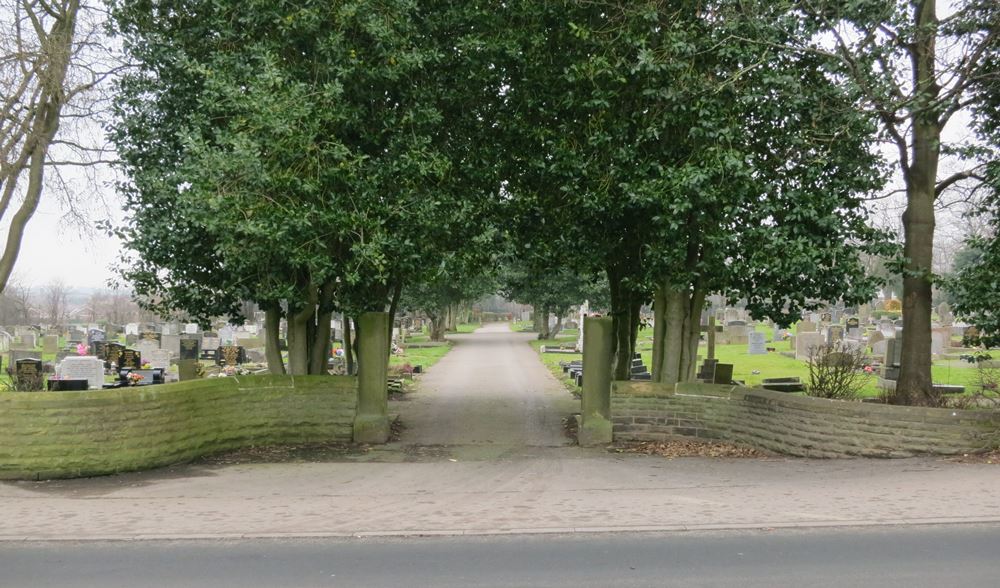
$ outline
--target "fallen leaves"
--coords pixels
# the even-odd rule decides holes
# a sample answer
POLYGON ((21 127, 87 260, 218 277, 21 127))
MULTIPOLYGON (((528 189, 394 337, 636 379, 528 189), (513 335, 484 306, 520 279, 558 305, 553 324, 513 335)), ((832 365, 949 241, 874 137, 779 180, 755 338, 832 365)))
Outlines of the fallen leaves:
POLYGON ((983 464, 1000 465, 1000 448, 986 453, 970 454, 965 454, 948 458, 948 460, 960 463, 983 464))
POLYGON ((681 439, 658 442, 620 442, 611 446, 609 450, 616 453, 629 453, 661 456, 670 459, 681 457, 738 458, 757 458, 770 457, 769 453, 750 447, 721 442, 681 439))

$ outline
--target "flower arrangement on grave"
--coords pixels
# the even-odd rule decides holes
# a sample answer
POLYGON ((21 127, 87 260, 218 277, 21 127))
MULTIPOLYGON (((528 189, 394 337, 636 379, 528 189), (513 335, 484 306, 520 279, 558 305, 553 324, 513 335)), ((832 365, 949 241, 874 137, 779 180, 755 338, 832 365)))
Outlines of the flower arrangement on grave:
POLYGON ((130 372, 127 376, 127 380, 129 385, 134 386, 138 385, 141 381, 145 379, 143 375, 134 372, 130 372))
POLYGON ((151 369, 151 364, 148 362, 143 362, 141 366, 141 369, 151 369))
POLYGON ((87 355, 89 350, 88 349, 87 345, 85 343, 81 342, 76 347, 77 356, 78 355, 87 355))

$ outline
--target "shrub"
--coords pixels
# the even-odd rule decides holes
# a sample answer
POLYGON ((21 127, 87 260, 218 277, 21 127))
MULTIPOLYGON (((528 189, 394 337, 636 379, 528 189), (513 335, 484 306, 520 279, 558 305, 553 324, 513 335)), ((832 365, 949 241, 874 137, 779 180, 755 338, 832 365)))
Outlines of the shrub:
POLYGON ((808 364, 809 368, 809 383, 806 389, 807 395, 824 398, 846 400, 856 400, 871 374, 871 368, 868 364, 867 357, 861 348, 847 346, 840 342, 831 345, 823 345, 810 348, 808 364))

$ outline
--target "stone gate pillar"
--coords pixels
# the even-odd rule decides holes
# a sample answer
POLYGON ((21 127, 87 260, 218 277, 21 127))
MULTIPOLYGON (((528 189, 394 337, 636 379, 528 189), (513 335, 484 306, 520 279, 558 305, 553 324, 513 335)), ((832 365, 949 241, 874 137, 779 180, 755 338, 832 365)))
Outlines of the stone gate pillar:
POLYGON ((354 441, 358 443, 380 444, 388 441, 390 430, 388 415, 387 369, 388 365, 388 312, 368 312, 359 316, 360 332, 360 342, 358 358, 358 404, 353 433, 354 441))
POLYGON ((583 353, 583 374, 581 418, 578 434, 578 441, 581 446, 591 446, 612 443, 612 429, 610 409, 610 400, 612 376, 612 352, 613 340, 612 317, 585 317, 583 321, 584 344, 583 353))

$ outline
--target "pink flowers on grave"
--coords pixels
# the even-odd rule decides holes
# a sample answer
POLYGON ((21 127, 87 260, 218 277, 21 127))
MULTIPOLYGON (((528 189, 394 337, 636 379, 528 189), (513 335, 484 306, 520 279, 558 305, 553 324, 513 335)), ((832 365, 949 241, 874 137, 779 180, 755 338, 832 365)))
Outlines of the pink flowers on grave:
POLYGON ((865 373, 869 374, 873 373, 874 370, 872 366, 870 365, 865 365, 863 369, 865 373))
POLYGON ((88 349, 85 343, 81 342, 76 347, 77 354, 82 356, 83 355, 87 355, 88 349))

